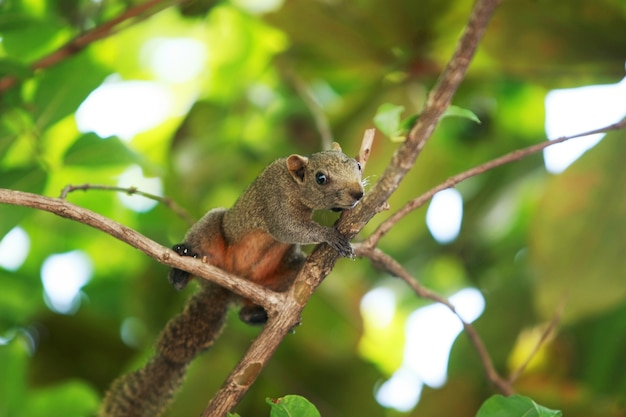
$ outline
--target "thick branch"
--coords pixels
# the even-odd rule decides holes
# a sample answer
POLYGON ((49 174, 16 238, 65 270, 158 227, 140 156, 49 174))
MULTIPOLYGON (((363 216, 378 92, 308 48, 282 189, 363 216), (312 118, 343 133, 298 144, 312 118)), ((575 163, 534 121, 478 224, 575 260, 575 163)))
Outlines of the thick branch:
POLYGON ((46 197, 30 193, 5 189, 0 188, 0 203, 29 207, 50 212, 62 217, 82 223, 104 232, 120 240, 141 251, 163 264, 190 272, 195 276, 209 280, 231 291, 267 308, 271 311, 275 310, 275 306, 283 302, 284 295, 268 290, 261 286, 228 273, 214 266, 202 262, 202 260, 189 257, 181 257, 173 251, 153 241, 132 229, 92 211, 75 205, 61 199, 46 197))

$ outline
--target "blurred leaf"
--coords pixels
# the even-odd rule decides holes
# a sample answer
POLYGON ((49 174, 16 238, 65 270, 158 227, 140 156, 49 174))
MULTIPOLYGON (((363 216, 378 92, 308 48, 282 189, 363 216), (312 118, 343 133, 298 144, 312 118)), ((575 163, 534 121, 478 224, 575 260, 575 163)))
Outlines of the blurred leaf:
POLYGON ((32 296, 33 277, 17 272, 11 273, 7 271, 0 269, 0 284, 4 290, 0 292, 0 331, 9 328, 26 325, 32 316, 37 312, 41 305, 41 298, 32 296))
POLYGON ((178 7, 182 15, 188 17, 201 17, 206 15, 219 1, 215 0, 197 0, 190 2, 184 2, 178 5, 178 7))
POLYGON ((35 18, 23 12, 11 12, 3 11, 0 15, 0 31, 3 35, 10 31, 15 30, 23 29, 30 25, 35 26, 37 22, 35 18))
MULTIPOLYGON (((393 142, 403 142, 408 134, 419 118, 419 115, 412 115, 406 118, 401 121, 401 113, 405 110, 404 106, 385 103, 378 108, 373 120, 376 127, 393 142)), ((442 118, 449 117, 461 117, 475 122, 481 124, 479 119, 472 111, 454 105, 450 105, 443 114, 442 118)))
POLYGON ((64 158, 64 163, 68 165, 79 166, 102 166, 125 165, 132 163, 139 163, 142 158, 137 154, 126 146, 126 144, 116 137, 111 137, 103 139, 94 133, 86 133, 79 138, 66 152, 64 158))
POLYGON ((22 337, 13 330, 9 334, 1 333, 0 337, 10 339, 8 342, 0 343, 0 376, 0 393, 2 393, 2 401, 0 401, 0 416, 5 417, 18 415, 19 411, 23 409, 24 405, 28 400, 26 393, 26 373, 28 366, 29 357, 26 344, 22 337))
POLYGON ((540 82, 555 82, 571 86, 580 83, 580 79, 586 79, 586 83, 591 83, 591 79, 615 80, 623 77, 626 52, 626 37, 615 36, 616 31, 620 31, 626 22, 626 8, 623 1, 609 0, 602 0, 591 2, 584 0, 553 1, 548 8, 540 2, 504 2, 494 17, 489 28, 498 28, 494 36, 487 36, 482 44, 492 57, 496 58, 500 66, 510 73, 514 73, 525 77, 534 77, 540 82))
POLYGON ((405 109, 405 107, 388 103, 384 103, 379 107, 373 120, 376 127, 386 136, 392 141, 396 142, 404 140, 404 137, 398 135, 401 125, 400 118, 402 113, 405 109))
POLYGON ((442 118, 449 117, 459 117, 467 119, 475 122, 479 124, 481 123, 480 119, 471 111, 467 109, 454 105, 450 105, 443 114, 442 118))
POLYGON ((37 85, 33 100, 35 108, 35 118, 38 126, 43 129, 55 123, 61 119, 73 113, 94 89, 100 85, 109 72, 95 62, 88 54, 84 53, 65 60, 43 72, 41 76, 37 78, 37 85))
POLYGON ((33 71, 26 65, 18 61, 11 59, 0 59, 0 77, 9 76, 13 76, 20 79, 24 79, 29 77, 33 75, 33 71))
POLYGON ((615 366, 623 362, 623 354, 626 350, 626 303, 622 303, 618 308, 603 314, 594 316, 580 321, 573 325, 566 335, 569 343, 575 335, 577 341, 576 358, 577 362, 576 371, 577 375, 586 385, 591 387, 601 398, 607 398, 609 394, 613 394, 616 401, 621 401, 626 395, 626 374, 621 366, 615 366))
POLYGON ((19 168, 2 171, 0 177, 0 188, 4 188, 35 193, 40 193, 44 189, 47 176, 46 172, 45 172, 37 166, 31 166, 24 168, 19 168))
POLYGON ((547 186, 531 229, 531 259, 536 266, 538 275, 535 287, 538 309, 543 317, 551 317, 561 302, 567 302, 563 317, 566 321, 611 309, 626 298, 626 270, 625 266, 626 226, 626 172, 623 168, 626 151, 626 133, 621 131, 609 134, 597 145, 586 153, 563 173, 551 179, 547 186))
POLYGON ((267 398, 266 401, 271 407, 270 417, 320 417, 320 414, 314 405, 305 398, 297 395, 287 395, 287 396, 274 400, 267 398))
MULTIPOLYGON (((42 170, 38 165, 25 168, 20 168, 3 171, 0 171, 0 188, 5 188, 9 189, 29 192, 37 194, 41 194, 45 187, 47 180, 47 173, 42 170)), ((33 214, 33 210, 11 205, 0 204, 0 237, 4 236, 8 232, 23 219, 29 215, 33 214)))
POLYGON ((501 395, 494 395, 484 402, 475 417, 558 417, 562 416, 562 412, 557 410, 551 410, 536 403, 529 398, 518 395, 514 395, 509 397, 505 397, 501 395))
POLYGON ((23 412, 21 415, 25 417, 49 417, 51 414, 60 416, 85 417, 93 416, 97 410, 100 402, 99 395, 85 383, 76 381, 71 381, 48 388, 39 389, 29 396, 29 400, 23 404, 23 412), (52 414, 50 410, 54 410, 52 414))
POLYGON ((59 46, 69 38, 71 33, 60 22, 55 19, 44 19, 22 13, 17 13, 4 17, 2 24, 6 29, 2 31, 2 45, 7 54, 28 62, 41 58, 44 54, 48 53, 55 47, 59 46))

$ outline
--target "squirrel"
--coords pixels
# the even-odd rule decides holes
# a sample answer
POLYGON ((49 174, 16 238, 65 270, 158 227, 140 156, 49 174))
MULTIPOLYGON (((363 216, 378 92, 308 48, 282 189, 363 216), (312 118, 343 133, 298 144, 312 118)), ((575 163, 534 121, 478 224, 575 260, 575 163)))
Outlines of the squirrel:
MULTIPOLYGON (((333 149, 304 156, 295 154, 272 162, 242 194, 231 209, 217 208, 208 212, 187 232, 183 243, 174 245, 173 250, 182 256, 200 257, 207 262, 226 271, 279 292, 287 290, 304 263, 305 257, 299 246, 303 244, 328 243, 340 256, 353 258, 354 254, 351 244, 335 227, 322 226, 311 219, 314 210, 327 210, 340 211, 353 208, 364 195, 361 167, 358 161, 344 154, 337 143, 333 143, 333 149)), ((183 312, 169 321, 156 342, 156 353, 144 367, 114 381, 106 395, 100 411, 100 417, 153 417, 161 415, 183 380, 188 366, 197 354, 211 347, 221 332, 229 306, 242 298, 206 280, 199 280, 200 288, 185 305, 183 312)), ((265 309, 244 299, 239 314, 240 320, 253 325, 264 324, 268 318, 265 309)), ((172 267, 168 277, 170 283, 179 290, 185 287, 192 277, 188 272, 172 267)))

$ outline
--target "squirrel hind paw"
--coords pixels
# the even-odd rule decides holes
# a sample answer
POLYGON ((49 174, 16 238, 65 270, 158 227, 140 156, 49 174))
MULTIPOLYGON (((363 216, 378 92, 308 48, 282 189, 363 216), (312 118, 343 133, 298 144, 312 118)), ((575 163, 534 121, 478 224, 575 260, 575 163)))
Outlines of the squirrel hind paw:
POLYGON ((176 252, 178 255, 183 256, 187 256, 195 258, 199 256, 197 254, 192 252, 192 248, 188 245, 184 243, 179 243, 181 244, 176 244, 172 246, 172 250, 176 252))
POLYGON ((240 309, 239 315, 240 319, 245 323, 251 325, 262 325, 266 323, 268 319, 267 312, 261 306, 255 305, 246 305, 240 309))
POLYGON ((176 268, 172 268, 168 276, 168 281, 175 289, 179 291, 185 288, 191 278, 189 273, 185 271, 176 268))
MULTIPOLYGON (((168 276, 168 281, 175 289, 179 291, 185 288, 191 278, 190 274, 187 272, 176 268, 172 268, 168 276)), ((197 258, 198 254, 192 251, 192 248, 188 245, 184 243, 172 245, 172 250, 179 254, 177 255, 197 258)))

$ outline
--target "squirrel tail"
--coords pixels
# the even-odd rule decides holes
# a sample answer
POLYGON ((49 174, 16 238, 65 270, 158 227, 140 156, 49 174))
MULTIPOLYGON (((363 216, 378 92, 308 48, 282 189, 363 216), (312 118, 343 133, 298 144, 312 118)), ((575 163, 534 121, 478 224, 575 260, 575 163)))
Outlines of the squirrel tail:
POLYGON ((100 417, 156 417, 160 415, 173 397, 184 377, 189 364, 197 354, 211 347, 221 332, 231 297, 227 290, 206 281, 201 281, 202 288, 190 299, 182 313, 170 320, 159 337, 156 347, 156 354, 143 368, 123 376, 114 382, 106 395, 101 408, 100 417))

